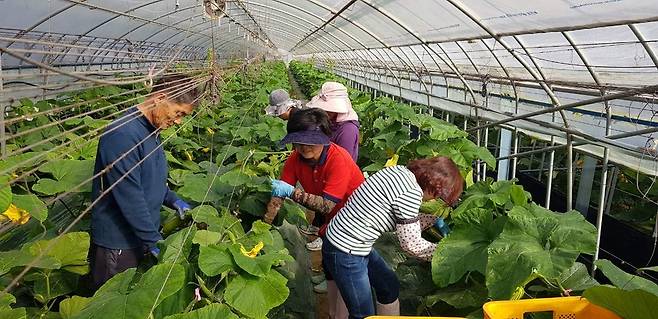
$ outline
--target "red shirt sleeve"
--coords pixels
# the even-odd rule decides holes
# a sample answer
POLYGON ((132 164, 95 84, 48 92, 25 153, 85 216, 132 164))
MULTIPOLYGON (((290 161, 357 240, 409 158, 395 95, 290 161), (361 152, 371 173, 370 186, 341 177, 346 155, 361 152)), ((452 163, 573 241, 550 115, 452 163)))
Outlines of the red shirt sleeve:
POLYGON ((339 156, 334 156, 327 161, 324 171, 326 172, 324 189, 323 190, 323 196, 337 203, 343 200, 344 197, 349 190, 349 186, 351 178, 351 171, 350 169, 351 165, 355 165, 351 158, 339 156))
POLYGON ((285 162, 283 168, 281 172, 281 180, 293 186, 297 185, 298 179, 296 172, 296 168, 298 164, 299 166, 298 159, 298 155, 296 151, 294 151, 285 162))

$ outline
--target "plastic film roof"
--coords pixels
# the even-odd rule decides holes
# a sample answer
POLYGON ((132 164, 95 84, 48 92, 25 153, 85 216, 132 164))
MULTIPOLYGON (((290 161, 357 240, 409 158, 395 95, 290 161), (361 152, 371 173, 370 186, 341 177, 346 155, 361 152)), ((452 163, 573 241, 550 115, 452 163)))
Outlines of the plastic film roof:
MULTIPOLYGON (((208 51, 215 51, 221 62, 236 58, 249 59, 263 53, 272 57, 311 59, 317 64, 367 86, 416 103, 429 104, 438 109, 491 121, 498 121, 531 112, 547 111, 528 119, 511 121, 503 124, 542 138, 564 143, 568 134, 583 145, 582 150, 601 157, 605 146, 609 149, 611 160, 657 176, 655 132, 657 109, 653 86, 658 84, 658 7, 655 0, 549 0, 545 1, 483 0, 360 0, 268 0, 226 1, 219 19, 212 19, 204 11, 204 0, 2 0, 0 4, 0 47, 29 59, 60 69, 98 76, 125 72, 142 74, 173 61, 187 63, 191 67, 203 67, 208 51), (619 93, 622 97, 589 103, 551 113, 551 108, 619 93), (638 89, 631 94, 622 93, 638 89)), ((11 92, 23 80, 38 86, 65 84, 71 89, 87 85, 55 72, 47 79, 39 78, 25 79, 30 73, 43 75, 43 69, 5 52, 2 56, 4 93, 0 100, 5 102, 30 90, 11 92)))

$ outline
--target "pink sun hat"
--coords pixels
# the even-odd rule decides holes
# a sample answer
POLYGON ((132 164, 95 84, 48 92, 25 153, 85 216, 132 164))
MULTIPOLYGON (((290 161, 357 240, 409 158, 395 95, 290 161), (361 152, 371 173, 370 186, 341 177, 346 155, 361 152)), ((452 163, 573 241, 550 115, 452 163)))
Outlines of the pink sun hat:
POLYGON ((314 96, 306 106, 309 107, 319 108, 327 112, 342 113, 348 113, 352 110, 352 106, 347 89, 343 84, 336 82, 325 82, 322 86, 318 95, 314 96))

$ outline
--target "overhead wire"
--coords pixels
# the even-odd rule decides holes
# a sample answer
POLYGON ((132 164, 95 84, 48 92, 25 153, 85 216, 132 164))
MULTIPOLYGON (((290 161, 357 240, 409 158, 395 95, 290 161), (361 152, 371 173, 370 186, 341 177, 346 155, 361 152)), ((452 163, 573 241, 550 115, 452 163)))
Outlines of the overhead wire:
MULTIPOLYGON (((50 153, 63 148, 76 141, 77 140, 71 140, 55 147, 46 152, 36 155, 16 164, 10 168, 6 169, 2 172, 0 174, 5 174, 44 157, 50 153)), ((39 170, 44 165, 40 165, 28 171, 23 172, 22 174, 9 181, 9 185, 11 185, 19 180, 20 180, 39 170)), ((108 134, 135 119, 133 118, 109 130, 105 130, 99 137, 108 134)), ((100 127, 78 137, 79 140, 92 135, 106 128, 104 127, 100 127)), ((183 91, 172 94, 172 99, 183 94, 196 86, 196 85, 191 85, 183 89, 183 91)), ((92 140, 88 140, 82 144, 85 145, 92 142, 92 140)), ((138 113, 140 111, 135 111, 127 115, 133 115, 138 113)), ((49 160, 54 160, 59 157, 49 157, 49 160)), ((66 154, 61 154, 60 156, 66 154)))
MULTIPOLYGON (((113 98, 142 91, 147 88, 139 88, 137 89, 129 90, 107 96, 100 97, 95 99, 87 100, 55 108, 49 109, 44 111, 40 111, 26 115, 24 114, 19 116, 6 118, 6 116, 4 121, 5 125, 10 125, 16 122, 21 121, 29 117, 33 117, 45 115, 50 115, 56 113, 62 112, 73 108, 87 104, 105 100, 113 98)), ((184 72, 169 72, 164 75, 181 74, 189 74, 184 72)), ((175 83, 184 80, 178 80, 176 81, 172 81, 169 83, 175 83)), ((103 85, 99 87, 104 87, 108 85, 103 85)))
POLYGON ((75 78, 100 84, 117 85, 124 85, 137 83, 150 80, 159 75, 171 66, 177 57, 181 50, 180 48, 161 69, 143 78, 129 81, 108 81, 89 77, 66 71, 57 68, 49 65, 26 57, 15 52, 11 49, 0 47, 0 53, 4 53, 23 61, 53 72, 75 78))
MULTIPOLYGON (((53 121, 43 125, 28 129, 19 133, 14 134, 6 136, 4 139, 0 139, 1 140, 7 141, 51 127, 60 124, 64 123, 70 120, 101 112, 106 110, 112 107, 132 101, 140 98, 142 96, 138 96, 127 100, 116 103, 96 109, 81 113, 73 116, 67 117, 57 121, 53 121)), ((81 103, 75 103, 74 105, 78 106, 93 102, 91 101, 86 101, 81 103)), ((34 117, 39 115, 32 114, 26 115, 28 116, 23 115, 22 118, 29 117, 34 117)), ((146 89, 146 88, 131 90, 127 92, 142 91, 146 89)), ((189 85, 189 83, 180 83, 180 87, 181 86, 189 85)), ((176 81, 171 82, 178 82, 187 81, 187 79, 184 79, 176 81)), ((121 96, 127 93, 122 93, 111 97, 121 96)), ((5 121, 5 125, 7 125, 7 121, 5 121)), ((96 101, 103 99, 96 99, 96 101)), ((11 122, 14 123, 15 121, 11 122)))

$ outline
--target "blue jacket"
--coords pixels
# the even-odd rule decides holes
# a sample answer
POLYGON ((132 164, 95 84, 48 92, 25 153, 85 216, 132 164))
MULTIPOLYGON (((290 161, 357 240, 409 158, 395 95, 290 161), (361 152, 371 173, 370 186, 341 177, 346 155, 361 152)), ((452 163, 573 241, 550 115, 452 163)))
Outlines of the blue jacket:
POLYGON ((91 226, 93 244, 112 249, 151 248, 163 237, 159 234, 160 220, 160 211, 163 204, 171 207, 178 198, 167 186, 168 169, 165 154, 162 148, 159 133, 154 133, 156 129, 135 106, 128 109, 125 115, 108 125, 99 141, 95 164, 94 174, 103 170, 127 152, 126 156, 117 161, 107 172, 94 179, 92 189, 92 200, 96 200, 100 195, 112 185, 118 182, 93 208, 91 226), (126 177, 119 181, 125 174, 126 177))

